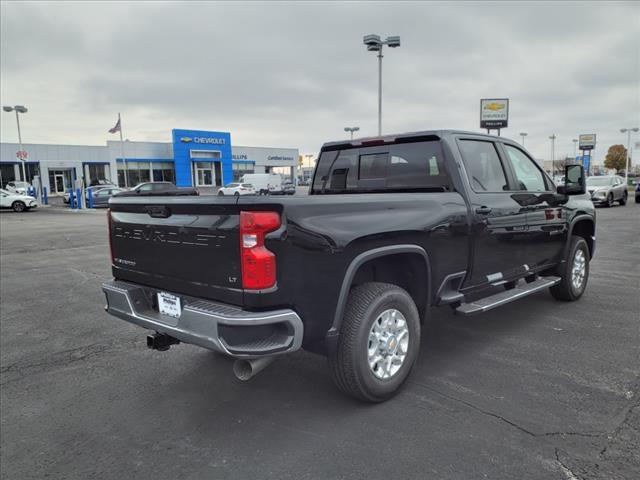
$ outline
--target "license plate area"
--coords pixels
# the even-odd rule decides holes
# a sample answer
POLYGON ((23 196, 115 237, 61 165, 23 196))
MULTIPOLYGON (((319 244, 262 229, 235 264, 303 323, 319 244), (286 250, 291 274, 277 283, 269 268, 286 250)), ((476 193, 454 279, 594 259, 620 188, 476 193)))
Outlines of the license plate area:
POLYGON ((159 313, 177 319, 181 316, 182 306, 180 297, 164 292, 158 292, 157 295, 158 307, 159 313))

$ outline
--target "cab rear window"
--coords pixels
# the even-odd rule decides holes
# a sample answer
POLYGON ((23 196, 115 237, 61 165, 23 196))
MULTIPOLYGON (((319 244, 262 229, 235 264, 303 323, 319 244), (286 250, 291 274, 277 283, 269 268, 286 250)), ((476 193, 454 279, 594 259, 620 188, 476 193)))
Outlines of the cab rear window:
POLYGON ((320 157, 315 175, 311 193, 316 194, 376 192, 429 191, 446 191, 450 189, 450 180, 444 166, 442 147, 440 141, 423 141, 370 147, 350 148, 323 152, 320 157))

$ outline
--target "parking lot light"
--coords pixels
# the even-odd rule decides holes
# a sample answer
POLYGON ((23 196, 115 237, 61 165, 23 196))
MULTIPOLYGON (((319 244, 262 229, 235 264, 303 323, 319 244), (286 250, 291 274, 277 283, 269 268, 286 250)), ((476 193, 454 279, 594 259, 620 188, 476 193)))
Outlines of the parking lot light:
POLYGON ((525 144, 525 137, 529 134, 526 132, 522 132, 519 134, 522 138, 522 145, 524 148, 525 144))
POLYGON ((627 147, 625 163, 625 186, 628 186, 628 171, 631 166, 632 161, 631 160, 631 152, 630 148, 631 142, 631 132, 639 132, 640 128, 636 127, 631 128, 624 128, 620 129, 620 133, 627 133, 627 147))
POLYGON ((555 176, 556 169, 555 166, 555 141, 557 137, 554 133, 549 138, 551 141, 551 149, 552 171, 555 176))
POLYGON ((378 136, 381 136, 382 87, 382 60, 383 56, 382 54, 383 46, 386 45, 392 48, 400 47, 400 36, 390 36, 385 39, 387 40, 382 41, 380 36, 375 34, 364 35, 363 42, 366 46, 368 51, 374 51, 378 52, 378 111, 378 136))
MULTIPOLYGON (((16 116, 18 135, 20 153, 23 151, 19 118, 19 113, 27 113, 28 109, 21 105, 16 105, 12 107, 10 106, 3 106, 3 110, 9 113, 15 111, 16 116)), ((25 166, 26 159, 21 159, 23 181, 27 181, 25 166)))
POLYGON ((359 131, 359 127, 355 126, 353 127, 344 127, 344 131, 350 133, 350 139, 353 140, 353 136, 354 132, 359 131))

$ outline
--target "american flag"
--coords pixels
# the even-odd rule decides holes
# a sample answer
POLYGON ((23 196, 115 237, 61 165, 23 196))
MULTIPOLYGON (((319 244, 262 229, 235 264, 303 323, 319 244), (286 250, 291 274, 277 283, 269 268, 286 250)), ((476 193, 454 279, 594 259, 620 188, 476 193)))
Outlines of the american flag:
POLYGON ((121 131, 121 126, 120 117, 114 127, 108 130, 108 132, 112 134, 117 132, 121 131))

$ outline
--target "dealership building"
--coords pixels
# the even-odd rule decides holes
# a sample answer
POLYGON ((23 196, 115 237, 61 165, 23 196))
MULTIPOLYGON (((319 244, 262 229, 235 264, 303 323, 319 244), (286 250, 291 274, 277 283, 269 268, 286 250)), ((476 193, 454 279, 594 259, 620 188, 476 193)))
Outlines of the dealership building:
POLYGON ((31 182, 35 176, 39 176, 43 185, 51 195, 60 194, 73 187, 77 180, 82 180, 86 186, 99 179, 108 179, 121 186, 133 186, 142 182, 170 181, 179 186, 189 186, 215 189, 237 180, 246 173, 265 173, 278 172, 293 179, 298 162, 298 150, 294 148, 249 147, 232 145, 230 132, 204 131, 173 129, 171 142, 161 142, 107 141, 105 146, 36 144, 23 143, 21 151, 18 143, 0 143, 0 178, 3 189, 9 181, 23 180, 21 161, 17 157, 17 151, 26 152, 25 171, 27 181, 31 182))

